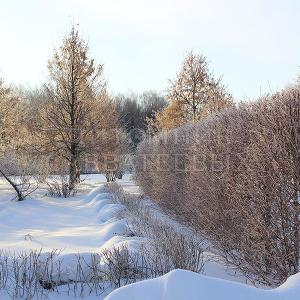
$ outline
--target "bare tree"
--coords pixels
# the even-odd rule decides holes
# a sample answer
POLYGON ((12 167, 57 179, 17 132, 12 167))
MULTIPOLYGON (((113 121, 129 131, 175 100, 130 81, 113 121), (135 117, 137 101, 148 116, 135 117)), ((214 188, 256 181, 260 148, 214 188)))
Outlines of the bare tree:
POLYGON ((43 169, 40 164, 40 158, 33 156, 29 146, 30 144, 30 138, 26 126, 27 106, 18 95, 13 92, 11 88, 6 87, 2 79, 0 81, 0 174, 11 186, 16 193, 18 201, 22 201, 37 188, 37 184, 43 169))
POLYGON ((128 135, 127 138, 128 142, 127 147, 127 152, 131 154, 135 153, 137 146, 144 137, 145 133, 149 126, 148 124, 153 122, 156 117, 156 114, 165 108, 167 104, 167 102, 164 97, 153 91, 148 91, 141 94, 136 94, 132 93, 126 96, 122 95, 117 95, 114 99, 116 106, 118 114, 118 123, 121 129, 128 135))
MULTIPOLYGON (((156 114, 157 113, 161 111, 165 108, 167 107, 168 103, 164 97, 157 93, 153 91, 147 91, 149 92, 144 92, 141 96, 143 112, 144 116, 144 123, 146 122, 145 121, 150 119, 154 119, 156 114)), ((146 129, 146 123, 143 128, 146 129)))

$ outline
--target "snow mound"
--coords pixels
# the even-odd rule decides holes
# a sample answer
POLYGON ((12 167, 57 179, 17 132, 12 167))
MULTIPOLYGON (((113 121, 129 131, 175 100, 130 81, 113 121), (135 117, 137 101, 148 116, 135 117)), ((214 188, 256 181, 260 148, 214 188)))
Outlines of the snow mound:
POLYGON ((85 198, 88 202, 89 201, 93 199, 98 195, 100 194, 102 195, 106 194, 107 196, 108 194, 103 192, 103 186, 99 186, 101 187, 97 187, 91 190, 85 198))
POLYGON ((193 272, 182 270, 174 270, 163 276, 155 279, 147 280, 122 287, 112 292, 105 300, 188 300, 246 300, 300 300, 300 273, 290 277, 285 283, 276 289, 268 290, 260 289, 242 284, 204 276, 193 272))
MULTIPOLYGON (((106 203, 102 205, 100 201, 101 208, 98 213, 97 218, 99 223, 103 223, 116 218, 117 214, 123 209, 123 206, 120 204, 114 204, 106 203)), ((105 200, 102 201, 102 202, 103 203, 105 200)))
POLYGON ((130 252, 135 253, 139 251, 144 240, 143 238, 139 237, 135 237, 119 236, 119 235, 111 238, 105 243, 102 246, 100 250, 102 251, 109 250, 115 248, 121 248, 125 246, 127 247, 130 252))

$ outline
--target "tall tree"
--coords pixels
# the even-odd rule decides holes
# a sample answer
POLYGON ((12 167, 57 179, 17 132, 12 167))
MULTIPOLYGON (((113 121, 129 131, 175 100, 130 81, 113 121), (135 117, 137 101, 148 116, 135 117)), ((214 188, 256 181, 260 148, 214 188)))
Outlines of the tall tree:
POLYGON ((65 159, 68 165, 69 171, 69 189, 73 190, 76 184, 80 179, 80 169, 81 161, 85 155, 95 155, 103 150, 104 145, 110 130, 114 129, 116 125, 116 115, 114 107, 108 98, 106 90, 106 83, 103 77, 103 65, 97 65, 88 55, 88 44, 79 36, 78 31, 73 27, 69 35, 64 39, 61 47, 55 51, 53 58, 49 61, 48 65, 50 81, 47 86, 49 100, 45 102, 44 111, 42 118, 46 127, 44 131, 53 151, 59 156, 65 159))
POLYGON ((186 115, 187 121, 195 122, 205 115, 219 111, 225 107, 232 105, 232 98, 225 88, 221 81, 221 78, 217 79, 209 72, 208 64, 204 56, 194 54, 193 52, 190 52, 185 59, 181 69, 177 75, 176 80, 171 82, 168 94, 168 98, 172 103, 175 102, 180 103, 183 108, 186 115))

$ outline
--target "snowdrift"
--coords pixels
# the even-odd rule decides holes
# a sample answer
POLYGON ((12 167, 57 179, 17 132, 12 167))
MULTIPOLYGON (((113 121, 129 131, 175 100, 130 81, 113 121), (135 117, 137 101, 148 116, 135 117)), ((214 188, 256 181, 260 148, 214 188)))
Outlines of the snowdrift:
POLYGON ((181 270, 174 270, 164 276, 154 279, 143 281, 120 288, 112 292, 105 300, 192 300, 277 300, 300 300, 300 273, 292 276, 282 285, 276 289, 268 290, 260 289, 242 284, 204 276, 189 271, 181 270))
MULTIPOLYGON (((84 189, 82 194, 66 199, 47 197, 44 190, 38 190, 34 196, 22 202, 11 201, 12 197, 9 192, 0 194, 0 300, 15 299, 32 299, 32 294, 37 299, 44 299, 48 298, 59 299, 56 294, 60 294, 63 300, 63 295, 70 295, 70 300, 79 296, 93 294, 99 300, 108 294, 111 290, 109 284, 102 280, 100 274, 107 273, 107 262, 103 253, 125 246, 131 252, 139 251, 142 238, 129 236, 127 220, 120 215, 123 205, 114 202, 111 194, 105 192, 102 183, 100 186, 93 189, 86 195, 87 190, 84 189), (93 285, 89 284, 93 277, 93 285)), ((6 185, 1 185, 0 189, 6 189, 6 185)))

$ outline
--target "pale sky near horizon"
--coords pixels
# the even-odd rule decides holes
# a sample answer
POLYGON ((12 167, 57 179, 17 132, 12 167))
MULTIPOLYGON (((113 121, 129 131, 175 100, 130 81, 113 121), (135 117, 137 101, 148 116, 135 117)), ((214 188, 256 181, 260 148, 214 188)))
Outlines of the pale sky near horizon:
POLYGON ((292 82, 300 72, 300 1, 296 0, 197 0, 50 0, 0 0, 0 76, 7 82, 33 87, 39 85, 47 79, 47 61, 51 56, 54 48, 59 46, 63 37, 69 32, 71 25, 79 23, 80 34, 89 42, 91 55, 100 63, 104 63, 104 69, 110 92, 115 94, 119 93, 140 92, 147 90, 164 91, 168 86, 168 80, 174 78, 187 51, 192 49, 196 52, 205 55, 210 63, 210 67, 217 76, 221 75, 229 90, 237 100, 246 100, 258 97, 264 93, 277 90, 292 82))

